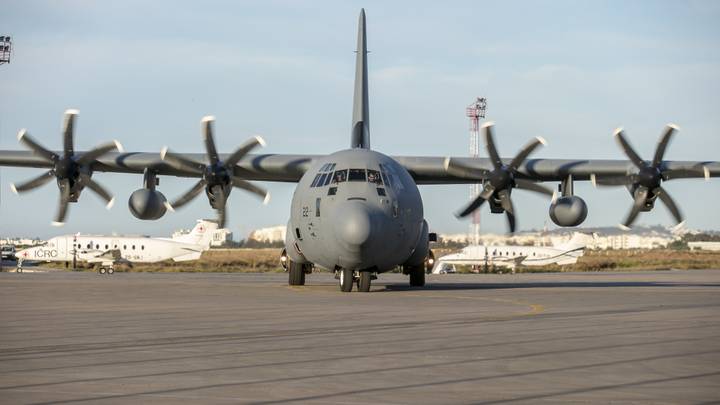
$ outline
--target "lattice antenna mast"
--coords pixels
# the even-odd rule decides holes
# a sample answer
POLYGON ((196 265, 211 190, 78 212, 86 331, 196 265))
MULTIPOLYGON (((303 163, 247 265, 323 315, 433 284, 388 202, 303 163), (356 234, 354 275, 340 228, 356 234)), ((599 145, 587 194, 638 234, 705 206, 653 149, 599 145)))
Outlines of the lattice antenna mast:
POLYGON ((11 38, 10 36, 0 36, 0 65, 6 63, 10 63, 10 59, 12 47, 11 38))
MULTIPOLYGON (((479 157, 480 147, 480 137, 479 130, 480 126, 479 122, 481 118, 485 118, 486 108, 487 107, 486 98, 477 97, 475 101, 466 108, 466 115, 469 119, 470 146, 469 151, 470 157, 475 158, 479 157)), ((470 226, 468 241, 474 245, 479 245, 480 241, 480 210, 476 210, 472 215, 472 220, 470 226)), ((482 184, 472 184, 470 187, 470 194, 471 200, 478 196, 482 189, 482 184)))

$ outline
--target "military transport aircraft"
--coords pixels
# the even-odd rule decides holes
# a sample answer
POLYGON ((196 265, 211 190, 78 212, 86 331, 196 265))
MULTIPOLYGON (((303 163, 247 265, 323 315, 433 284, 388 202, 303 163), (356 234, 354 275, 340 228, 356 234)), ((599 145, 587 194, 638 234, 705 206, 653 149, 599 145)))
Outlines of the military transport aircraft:
POLYGON ((265 142, 259 138, 250 139, 231 154, 218 154, 214 141, 212 116, 202 119, 205 154, 178 154, 164 148, 162 153, 118 152, 114 141, 85 152, 76 152, 73 147, 73 130, 76 111, 66 111, 63 136, 64 146, 61 152, 50 151, 33 140, 24 129, 17 137, 30 151, 0 151, 0 165, 49 169, 37 178, 13 187, 15 192, 26 192, 55 179, 60 190, 60 201, 55 223, 63 224, 69 202, 76 202, 82 190, 87 187, 109 202, 113 197, 91 177, 95 171, 144 174, 144 187, 132 193, 129 200, 130 211, 139 219, 159 219, 167 210, 181 207, 204 191, 211 206, 218 212, 220 227, 224 224, 226 200, 233 188, 240 188, 267 200, 267 191, 248 181, 298 182, 292 201, 284 254, 288 260, 289 285, 303 285, 314 265, 335 271, 342 291, 350 292, 356 282, 360 291, 369 291, 371 282, 378 274, 401 266, 413 286, 424 286, 426 258, 430 257, 428 224, 425 220, 418 185, 483 183, 482 192, 457 213, 458 217, 466 217, 487 201, 492 213, 505 213, 511 233, 515 228, 515 210, 510 194, 516 188, 553 196, 553 191, 538 182, 559 182, 560 195, 550 202, 550 216, 559 226, 577 226, 586 218, 586 203, 573 193, 573 182, 593 180, 595 184, 626 186, 634 203, 623 225, 629 227, 640 212, 652 209, 657 198, 667 206, 677 221, 683 221, 678 207, 662 186, 663 181, 684 178, 720 177, 720 161, 667 161, 663 159, 666 148, 677 127, 669 124, 664 130, 652 161, 643 160, 629 144, 623 131, 617 130, 614 135, 629 160, 528 159, 529 155, 545 141, 541 138, 533 139, 511 159, 501 158, 494 141, 492 123, 484 124, 484 137, 489 158, 387 156, 370 148, 370 132, 365 11, 361 10, 359 20, 350 148, 327 155, 249 154, 252 149, 265 142), (185 194, 169 204, 157 188, 157 175, 198 178, 197 183, 185 194))

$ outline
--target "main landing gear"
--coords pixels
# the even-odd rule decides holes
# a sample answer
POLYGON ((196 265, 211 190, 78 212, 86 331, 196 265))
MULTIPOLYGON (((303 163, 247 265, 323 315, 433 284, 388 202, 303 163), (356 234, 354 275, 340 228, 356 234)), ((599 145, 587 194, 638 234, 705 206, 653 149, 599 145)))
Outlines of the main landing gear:
POLYGON ((343 292, 352 292, 353 284, 357 284, 357 288, 359 292, 370 292, 371 281, 378 278, 377 277, 374 272, 368 271, 355 271, 347 269, 337 270, 336 275, 339 281, 340 290, 343 292))
POLYGON ((424 265, 414 266, 405 265, 403 268, 403 273, 409 275, 409 282, 410 286, 415 287, 421 287, 425 285, 425 276, 426 270, 424 265))
POLYGON ((298 286, 305 285, 305 281, 306 275, 312 272, 312 263, 297 263, 287 259, 287 270, 289 275, 288 284, 292 286, 298 286))
POLYGON ((115 271, 114 270, 113 266, 101 266, 103 265, 99 266, 97 272, 99 273, 97 274, 103 275, 107 274, 108 275, 113 275, 115 271))

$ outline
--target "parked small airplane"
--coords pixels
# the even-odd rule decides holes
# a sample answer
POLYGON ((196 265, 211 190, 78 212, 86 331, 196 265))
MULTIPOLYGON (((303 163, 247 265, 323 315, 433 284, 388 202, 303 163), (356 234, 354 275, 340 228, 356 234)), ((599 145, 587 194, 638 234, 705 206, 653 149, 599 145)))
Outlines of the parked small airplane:
POLYGON ((517 266, 539 266, 555 264, 562 265, 567 265, 576 263, 579 257, 583 255, 588 242, 593 239, 592 235, 575 232, 568 242, 549 247, 494 245, 487 246, 481 245, 471 245, 463 248, 461 252, 444 256, 437 259, 432 271, 433 274, 442 274, 455 272, 455 265, 468 265, 504 267, 514 270, 517 266))
POLYGON ((22 250, 16 253, 17 261, 17 271, 22 272, 23 261, 61 262, 72 262, 74 268, 77 261, 100 265, 97 270, 101 274, 114 274, 114 264, 124 263, 128 264, 141 262, 146 263, 158 262, 171 259, 176 262, 183 261, 196 260, 200 258, 201 253, 209 249, 213 231, 219 227, 215 221, 199 220, 190 233, 174 238, 159 238, 144 236, 65 235, 52 238, 42 245, 22 250))

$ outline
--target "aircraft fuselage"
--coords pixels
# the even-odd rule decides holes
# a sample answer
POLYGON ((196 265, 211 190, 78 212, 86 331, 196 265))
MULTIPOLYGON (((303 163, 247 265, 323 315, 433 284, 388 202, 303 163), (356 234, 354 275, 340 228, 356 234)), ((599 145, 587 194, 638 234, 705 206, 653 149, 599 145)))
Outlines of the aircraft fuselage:
POLYGON ((422 237, 428 230, 424 221, 422 200, 418 188, 407 170, 390 157, 375 151, 357 148, 336 152, 316 161, 301 179, 293 196, 287 232, 286 249, 292 260, 302 263, 309 262, 331 270, 348 269, 359 271, 385 272, 405 263, 413 256, 420 256, 423 260, 427 254, 427 239, 422 237))

